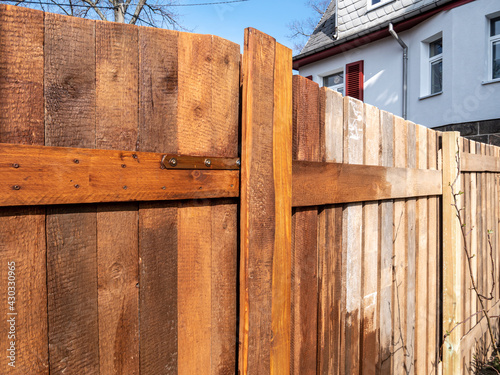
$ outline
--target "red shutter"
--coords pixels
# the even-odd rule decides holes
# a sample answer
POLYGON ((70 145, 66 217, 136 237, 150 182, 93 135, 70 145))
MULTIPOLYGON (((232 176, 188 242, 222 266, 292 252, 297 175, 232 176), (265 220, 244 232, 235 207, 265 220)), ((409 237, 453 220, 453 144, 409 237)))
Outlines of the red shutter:
POLYGON ((364 75, 363 71, 364 65, 364 61, 362 60, 346 65, 346 79, 345 83, 346 89, 346 96, 350 96, 354 98, 364 101, 364 75))
POLYGON ((313 76, 311 75, 304 77, 312 81, 313 80, 313 76))

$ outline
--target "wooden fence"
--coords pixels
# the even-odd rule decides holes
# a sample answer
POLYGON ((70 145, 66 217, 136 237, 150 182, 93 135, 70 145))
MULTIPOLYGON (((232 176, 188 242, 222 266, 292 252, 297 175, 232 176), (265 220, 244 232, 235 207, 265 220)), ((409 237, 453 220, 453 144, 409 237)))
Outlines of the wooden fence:
POLYGON ((255 29, 246 29, 243 60, 237 45, 217 37, 71 18, 0 4, 0 274, 1 306, 0 347, 11 355, 0 362, 1 374, 408 374, 467 373, 475 356, 490 354, 484 318, 471 290, 464 244, 468 246, 473 273, 481 292, 487 293, 496 284, 487 307, 492 315, 499 315, 499 193, 500 149, 464 140, 455 133, 439 133, 292 75, 291 51, 255 29), (450 184, 455 190, 465 227, 457 220, 450 184), (491 251, 486 235, 490 229, 491 251))

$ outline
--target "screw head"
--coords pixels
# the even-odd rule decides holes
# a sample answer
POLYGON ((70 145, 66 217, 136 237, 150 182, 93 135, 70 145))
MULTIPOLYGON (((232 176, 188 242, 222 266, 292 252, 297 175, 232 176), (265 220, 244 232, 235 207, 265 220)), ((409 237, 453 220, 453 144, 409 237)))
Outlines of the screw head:
POLYGON ((15 190, 20 190, 21 187, 18 185, 14 185, 13 188, 15 190))
POLYGON ((211 165, 211 160, 209 159, 205 159, 204 163, 206 167, 210 167, 211 165))
POLYGON ((126 165, 124 164, 121 165, 122 168, 126 168, 126 165))
POLYGON ((75 164, 79 164, 79 160, 78 159, 74 159, 74 162, 75 164))
POLYGON ((11 166, 13 166, 13 168, 19 168, 20 167, 19 164, 15 163, 11 166))
POLYGON ((78 186, 80 185, 76 184, 73 186, 78 189, 80 187, 78 186))
POLYGON ((172 158, 169 160, 169 164, 173 167, 175 167, 177 164, 177 160, 176 158, 172 158))
POLYGON ((236 162, 237 167, 238 166, 241 166, 241 161, 239 158, 236 162))

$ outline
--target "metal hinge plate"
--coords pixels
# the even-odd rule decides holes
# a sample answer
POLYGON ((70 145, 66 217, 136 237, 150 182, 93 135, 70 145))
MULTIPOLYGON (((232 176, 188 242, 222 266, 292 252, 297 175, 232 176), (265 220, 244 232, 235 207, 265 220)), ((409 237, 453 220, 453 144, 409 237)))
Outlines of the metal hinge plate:
POLYGON ((163 168, 167 169, 171 169, 216 170, 240 170, 240 158, 207 157, 199 156, 191 156, 172 154, 167 154, 162 157, 161 163, 163 168))

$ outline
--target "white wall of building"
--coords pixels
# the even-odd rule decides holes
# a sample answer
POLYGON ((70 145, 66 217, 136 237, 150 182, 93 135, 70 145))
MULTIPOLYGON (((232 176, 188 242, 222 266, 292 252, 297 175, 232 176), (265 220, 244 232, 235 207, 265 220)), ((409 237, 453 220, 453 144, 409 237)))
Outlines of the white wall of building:
MULTIPOLYGON (((488 77, 488 42, 489 32, 487 15, 500 13, 500 0, 477 0, 448 11, 442 12, 407 31, 400 33, 401 37, 409 47, 408 98, 408 120, 430 127, 456 123, 500 118, 500 82, 484 84, 488 77), (427 51, 423 46, 422 41, 442 32, 443 44, 443 93, 438 95, 422 98, 421 83, 423 79, 422 64, 427 58, 427 51)), ((300 68, 300 74, 304 76, 312 75, 314 81, 322 85, 322 77, 344 68, 346 64, 364 59, 365 87, 364 96, 365 102, 400 116, 402 115, 402 48, 391 36, 364 46, 300 68)))

